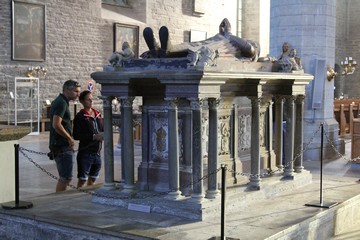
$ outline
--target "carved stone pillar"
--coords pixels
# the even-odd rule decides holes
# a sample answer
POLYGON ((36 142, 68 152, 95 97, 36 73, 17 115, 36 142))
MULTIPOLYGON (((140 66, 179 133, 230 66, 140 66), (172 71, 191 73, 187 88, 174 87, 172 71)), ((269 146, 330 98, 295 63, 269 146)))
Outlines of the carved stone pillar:
POLYGON ((275 170, 276 168, 276 157, 273 145, 274 136, 273 131, 273 118, 274 120, 273 113, 273 102, 272 98, 269 98, 268 102, 269 102, 268 112, 267 119, 268 117, 267 124, 267 149, 269 153, 269 167, 271 170, 275 170))
POLYGON ((190 104, 192 112, 192 176, 194 184, 193 187, 193 192, 191 196, 193 201, 197 202, 201 202, 204 198, 203 189, 203 180, 199 180, 203 178, 203 161, 202 138, 202 111, 203 99, 190 98, 190 104))
POLYGON ((276 164, 279 169, 283 170, 283 161, 282 163, 283 157, 283 106, 284 100, 283 96, 276 96, 275 99, 275 148, 276 160, 276 164))
POLYGON ((250 97, 252 109, 251 130, 251 172, 250 181, 249 183, 250 189, 259 190, 260 188, 260 180, 261 182, 260 175, 260 108, 261 98, 257 97, 250 97))
POLYGON ((208 159, 208 189, 206 193, 206 198, 212 199, 217 197, 219 194, 217 187, 217 173, 215 173, 218 167, 218 107, 220 103, 220 99, 214 98, 208 98, 209 112, 209 136, 208 159))
POLYGON ((260 147, 260 155, 262 160, 260 163, 260 169, 263 168, 270 168, 269 163, 269 152, 267 148, 268 142, 268 134, 267 130, 268 116, 267 116, 269 105, 269 101, 267 97, 263 97, 262 99, 261 97, 260 108, 259 126, 260 140, 259 139, 260 147))
POLYGON ((111 103, 112 101, 111 97, 102 96, 98 97, 103 100, 104 123, 104 175, 105 173, 103 188, 106 189, 110 190, 115 188, 114 177, 114 157, 113 142, 112 119, 112 107, 111 103))
POLYGON ((124 166, 125 170, 124 173, 124 177, 125 183, 123 187, 123 191, 126 192, 132 191, 135 189, 134 172, 134 152, 133 129, 133 109, 132 105, 133 103, 134 97, 128 97, 126 98, 121 98, 121 109, 122 121, 121 132, 122 138, 121 151, 124 158, 124 166))
POLYGON ((238 169, 243 169, 239 167, 238 166, 238 143, 239 145, 238 136, 238 130, 239 126, 238 121, 238 112, 237 105, 233 105, 231 116, 231 159, 232 157, 234 163, 233 168, 234 174, 233 172, 234 184, 238 183, 237 182, 237 175, 234 173, 236 173, 238 169))
MULTIPOLYGON (((142 131, 142 140, 141 138, 142 146, 142 161, 141 165, 145 164, 146 165, 145 168, 148 169, 149 169, 150 159, 151 159, 149 155, 150 148, 149 143, 149 121, 148 110, 147 106, 143 106, 142 109, 142 125, 141 123, 142 131)), ((149 175, 148 171, 145 172, 146 176, 142 176, 146 179, 149 179, 149 175)), ((148 181, 146 181, 146 185, 142 188, 149 190, 148 181)))
POLYGON ((286 96, 285 99, 286 115, 285 113, 286 118, 285 139, 285 147, 284 151, 285 157, 285 162, 284 177, 287 178, 293 178, 293 171, 294 143, 294 130, 295 126, 294 111, 294 101, 295 97, 293 96, 286 96))
POLYGON ((296 173, 301 173, 304 168, 303 163, 303 122, 304 104, 304 100, 305 96, 303 95, 298 95, 296 98, 295 102, 296 106, 296 115, 295 136, 295 141, 294 139, 295 151, 294 155, 296 158, 294 164, 294 168, 296 173))
POLYGON ((176 199, 180 197, 181 193, 180 188, 179 158, 179 149, 178 120, 178 98, 165 98, 168 104, 167 108, 168 114, 168 162, 169 184, 169 190, 172 191, 168 194, 168 198, 172 199, 176 199))

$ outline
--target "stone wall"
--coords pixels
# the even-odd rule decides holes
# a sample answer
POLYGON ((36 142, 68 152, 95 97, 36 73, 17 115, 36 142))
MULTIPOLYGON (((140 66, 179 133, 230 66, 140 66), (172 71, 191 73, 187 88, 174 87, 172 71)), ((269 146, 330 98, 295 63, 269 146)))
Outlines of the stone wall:
MULTIPOLYGON (((40 93, 41 105, 46 98, 52 100, 62 89, 62 85, 64 81, 70 78, 75 79, 84 84, 90 77, 90 73, 102 69, 102 66, 105 62, 106 53, 111 52, 111 37, 108 41, 101 36, 111 36, 113 30, 102 27, 104 24, 101 18, 101 11, 94 11, 101 8, 101 2, 97 0, 60 1, 62 0, 36 1, 37 3, 46 2, 46 61, 42 62, 24 61, 11 61, 11 1, 7 0, 1 0, 0 18, 1 33, 0 40, 2 43, 2 47, 0 51, 0 88, 2 99, 0 103, 1 114, 2 118, 6 117, 6 81, 14 81, 14 76, 19 76, 24 77, 26 72, 29 67, 40 66, 46 67, 48 71, 46 77, 40 80, 40 93)), ((47 113, 43 110, 43 115, 47 113)))
MULTIPOLYGON (((85 86, 92 72, 102 70, 103 65, 107 64, 107 59, 113 51, 113 23, 121 23, 139 26, 139 54, 147 50, 146 44, 142 37, 144 27, 149 26, 153 28, 156 35, 160 26, 165 25, 169 28, 173 44, 189 41, 189 33, 190 29, 206 31, 208 38, 218 33, 218 25, 224 17, 228 17, 236 30, 236 23, 237 1, 215 1, 195 0, 205 4, 205 12, 200 15, 194 15, 194 1, 189 0, 185 1, 144 0, 128 1, 131 7, 127 8, 102 4, 101 0, 81 0, 73 1, 51 0, 32 0, 33 3, 46 3, 46 61, 42 62, 24 61, 11 61, 11 0, 0 0, 0 41, 2 45, 0 52, 0 121, 7 121, 7 81, 14 81, 15 76, 24 77, 28 67, 41 66, 48 68, 47 77, 40 79, 40 95, 41 107, 46 99, 52 100, 61 92, 61 88, 64 81, 70 78, 77 80, 85 86)), ((45 107, 42 107, 42 116, 46 115, 45 107)), ((135 105, 141 104, 141 100, 137 99, 135 105)), ((96 87, 99 91, 100 84, 96 87)), ((100 105, 101 101, 95 103, 100 105)))
MULTIPOLYGON (((360 17, 358 14, 360 7, 360 1, 349 0, 347 1, 336 1, 339 8, 337 18, 338 22, 337 35, 337 54, 337 60, 336 58, 338 64, 345 59, 346 56, 352 56, 359 64, 360 60, 360 33, 358 30, 360 21, 360 17)), ((353 73, 355 74, 344 76, 341 81, 345 81, 343 89, 345 97, 354 98, 359 98, 360 94, 360 89, 358 86, 358 80, 360 76, 359 68, 353 73)))
POLYGON ((337 1, 336 12, 336 46, 343 46, 335 48, 335 63, 334 70, 339 73, 335 78, 334 83, 335 86, 334 97, 337 98, 344 94, 344 77, 340 74, 342 70, 340 64, 340 62, 344 60, 346 55, 347 55, 347 51, 345 43, 347 38, 348 33, 347 20, 348 18, 347 13, 348 5, 348 1, 337 1))

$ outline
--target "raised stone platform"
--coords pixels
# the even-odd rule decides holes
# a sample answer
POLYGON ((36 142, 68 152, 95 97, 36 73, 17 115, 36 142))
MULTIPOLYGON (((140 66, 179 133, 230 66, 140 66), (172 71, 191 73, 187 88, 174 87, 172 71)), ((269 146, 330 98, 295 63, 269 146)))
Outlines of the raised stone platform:
MULTIPOLYGON (((99 189, 93 197, 92 202, 97 203, 114 206, 118 206, 127 209, 133 206, 138 206, 139 210, 148 209, 152 213, 157 213, 198 220, 204 220, 215 217, 220 218, 221 210, 221 199, 220 195, 215 199, 205 199, 200 203, 196 203, 193 198, 184 196, 177 200, 167 199, 167 192, 155 192, 135 191, 131 194, 121 192, 121 188, 115 190, 99 189)), ((312 180, 311 174, 306 170, 301 173, 294 173, 294 180, 285 180, 280 173, 275 174, 270 177, 262 179, 261 190, 257 190, 253 191, 249 189, 247 185, 233 186, 226 190, 227 201, 226 201, 228 210, 234 210, 245 207, 252 203, 270 198, 291 190, 310 184, 312 180)))
MULTIPOLYGON (((177 239, 185 240, 202 239, 209 239, 220 236, 220 219, 215 216, 206 220, 200 221, 161 214, 131 211, 118 207, 91 203, 91 196, 80 192, 70 191, 62 193, 46 195, 28 199, 34 203, 34 208, 23 210, 8 210, 0 209, 0 239, 51 239, 55 240, 92 239, 104 239, 108 240, 123 239, 158 239, 162 240, 177 239)), ((277 189, 279 195, 268 197, 267 191, 247 192, 241 193, 248 195, 257 194, 256 198, 245 205, 237 208, 227 207, 225 234, 227 238, 248 240, 261 239, 271 240, 278 239, 315 239, 320 240, 339 239, 359 239, 360 207, 360 188, 356 178, 333 175, 324 176, 324 200, 338 202, 339 204, 332 208, 326 209, 304 206, 310 201, 317 200, 319 195, 319 176, 315 175, 313 182, 303 187, 291 189, 277 189)))

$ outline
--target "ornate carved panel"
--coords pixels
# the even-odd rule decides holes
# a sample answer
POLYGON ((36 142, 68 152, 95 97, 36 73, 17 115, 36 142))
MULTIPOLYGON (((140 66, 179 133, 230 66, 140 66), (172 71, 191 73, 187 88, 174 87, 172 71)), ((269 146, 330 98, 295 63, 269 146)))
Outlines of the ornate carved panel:
POLYGON ((239 117, 239 130, 238 128, 239 133, 238 135, 239 151, 249 151, 251 146, 251 115, 249 114, 240 114, 239 117))

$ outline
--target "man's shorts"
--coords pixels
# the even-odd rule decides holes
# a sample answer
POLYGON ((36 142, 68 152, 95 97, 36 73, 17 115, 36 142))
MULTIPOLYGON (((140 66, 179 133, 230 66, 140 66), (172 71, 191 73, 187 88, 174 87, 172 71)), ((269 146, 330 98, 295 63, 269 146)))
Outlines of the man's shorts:
POLYGON ((73 151, 67 146, 64 146, 57 150, 59 151, 55 158, 56 166, 57 164, 57 169, 59 174, 60 180, 71 180, 72 178, 73 167, 74 159, 73 160, 74 155, 73 151))
POLYGON ((80 152, 79 152, 77 156, 78 173, 77 177, 81 180, 87 180, 88 178, 89 177, 95 179, 99 177, 99 175, 101 167, 101 159, 100 155, 96 153, 80 152))

